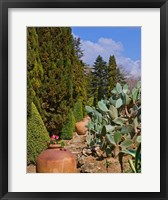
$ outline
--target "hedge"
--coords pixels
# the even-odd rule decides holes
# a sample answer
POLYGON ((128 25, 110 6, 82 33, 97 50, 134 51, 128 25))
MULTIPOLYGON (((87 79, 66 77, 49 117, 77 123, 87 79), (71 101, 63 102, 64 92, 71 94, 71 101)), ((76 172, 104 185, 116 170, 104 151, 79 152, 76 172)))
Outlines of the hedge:
POLYGON ((31 164, 31 163, 35 164, 37 156, 45 149, 47 148, 47 141, 49 141, 49 135, 46 128, 36 107, 34 104, 35 103, 32 103, 31 114, 27 119, 27 164, 31 164))

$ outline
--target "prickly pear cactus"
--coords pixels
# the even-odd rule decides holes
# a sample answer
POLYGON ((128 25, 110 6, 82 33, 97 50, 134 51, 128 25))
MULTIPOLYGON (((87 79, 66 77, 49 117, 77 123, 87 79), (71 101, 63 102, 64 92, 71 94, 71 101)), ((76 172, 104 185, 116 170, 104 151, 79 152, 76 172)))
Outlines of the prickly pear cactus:
POLYGON ((95 107, 86 106, 86 110, 87 114, 92 118, 88 126, 89 133, 88 134, 88 146, 93 147, 99 146, 102 151, 106 152, 106 155, 116 157, 121 153, 129 154, 135 157, 135 153, 138 145, 140 143, 141 131, 141 82, 138 82, 136 87, 130 92, 127 83, 123 87, 117 82, 116 87, 112 90, 112 94, 110 98, 99 101, 97 106, 95 107))

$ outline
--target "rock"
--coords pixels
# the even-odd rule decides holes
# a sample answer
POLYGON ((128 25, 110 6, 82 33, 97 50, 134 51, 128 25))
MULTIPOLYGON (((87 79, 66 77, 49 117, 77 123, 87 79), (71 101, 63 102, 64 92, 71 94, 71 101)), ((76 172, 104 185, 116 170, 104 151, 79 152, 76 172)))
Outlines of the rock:
POLYGON ((100 149, 100 147, 95 147, 95 151, 97 156, 100 157, 102 157, 103 153, 100 149))
POLYGON ((86 146, 85 142, 86 144, 86 135, 78 135, 75 131, 73 137, 67 144, 69 144, 67 145, 74 144, 76 145, 76 143, 80 144, 79 143, 83 144, 83 146, 86 146))
POLYGON ((107 158, 106 163, 108 162, 109 164, 108 163, 109 167, 107 167, 107 172, 110 173, 121 173, 121 166, 118 160, 118 159, 113 158, 111 157, 112 158, 107 158))
POLYGON ((89 148, 84 148, 82 151, 83 155, 88 156, 86 155, 91 155, 92 153, 91 149, 89 148))
POLYGON ((122 159, 122 165, 123 173, 130 171, 132 171, 130 165, 128 161, 128 160, 133 158, 132 157, 131 155, 124 155, 122 159))
POLYGON ((83 154, 81 157, 78 157, 78 162, 77 167, 80 168, 80 172, 83 173, 121 173, 121 167, 119 161, 116 159, 112 158, 102 159, 104 160, 96 159, 96 158, 92 156, 87 156, 86 158, 83 154), (108 162, 108 167, 107 165, 108 162))
POLYGON ((86 139, 87 135, 79 135, 75 132, 73 137, 69 142, 68 140, 66 148, 70 151, 76 156, 77 166, 77 172, 80 173, 118 173, 127 172, 130 170, 130 166, 127 160, 131 158, 131 156, 126 155, 121 158, 123 159, 120 159, 118 155, 117 158, 112 158, 114 157, 107 158, 106 153, 102 151, 99 147, 97 147, 90 149, 87 145, 86 139))

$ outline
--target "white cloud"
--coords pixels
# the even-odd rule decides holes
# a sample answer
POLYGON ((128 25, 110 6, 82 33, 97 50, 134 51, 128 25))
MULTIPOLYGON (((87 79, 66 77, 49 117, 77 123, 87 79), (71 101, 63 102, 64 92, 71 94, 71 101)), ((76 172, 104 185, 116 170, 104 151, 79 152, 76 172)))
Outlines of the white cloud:
POLYGON ((121 54, 119 53, 123 51, 123 45, 119 42, 115 42, 114 40, 107 38, 99 38, 98 42, 96 43, 89 41, 87 41, 81 40, 82 47, 84 50, 84 56, 83 58, 85 62, 91 65, 94 63, 98 55, 100 55, 102 56, 104 60, 108 61, 109 57, 109 56, 114 54, 116 55, 121 54))
POLYGON ((131 76, 135 78, 141 77, 141 61, 139 60, 134 61, 130 58, 124 57, 120 57, 120 55, 117 59, 118 64, 122 66, 125 70, 127 73, 128 71, 128 76, 131 77, 131 76))
POLYGON ((96 43, 89 41, 81 40, 82 49, 84 50, 84 54, 83 59, 86 64, 93 65, 98 55, 101 55, 106 62, 108 62, 110 55, 115 55, 118 66, 120 66, 120 65, 128 72, 130 76, 139 77, 141 74, 141 61, 139 60, 135 60, 135 61, 130 58, 126 57, 123 56, 124 48, 123 44, 121 42, 117 42, 110 38, 105 38, 101 37, 96 43))

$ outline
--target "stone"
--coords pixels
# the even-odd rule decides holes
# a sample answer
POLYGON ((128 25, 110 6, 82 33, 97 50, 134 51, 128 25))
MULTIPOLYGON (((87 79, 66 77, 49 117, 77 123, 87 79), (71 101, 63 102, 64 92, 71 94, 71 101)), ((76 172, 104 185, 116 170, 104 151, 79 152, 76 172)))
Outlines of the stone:
POLYGON ((78 162, 77 167, 80 168, 80 172, 83 173, 121 173, 121 168, 120 164, 118 160, 114 158, 100 159, 98 159, 92 156, 87 156, 82 155, 81 158, 79 155, 78 160, 78 162), (108 162, 108 167, 107 165, 108 162))

